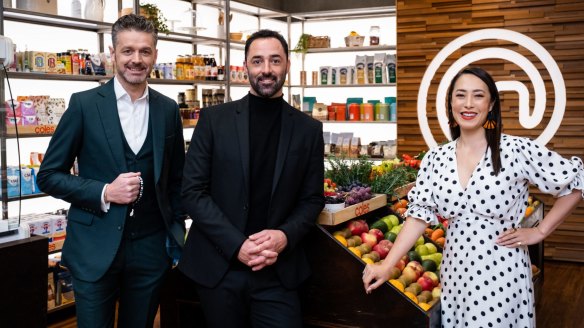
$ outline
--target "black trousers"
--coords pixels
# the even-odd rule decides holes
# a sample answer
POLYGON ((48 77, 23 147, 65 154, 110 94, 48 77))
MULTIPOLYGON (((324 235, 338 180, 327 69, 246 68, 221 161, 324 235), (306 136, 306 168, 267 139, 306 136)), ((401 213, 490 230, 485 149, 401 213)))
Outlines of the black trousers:
POLYGON ((297 290, 286 289, 281 284, 274 269, 267 267, 254 273, 250 270, 230 270, 216 288, 207 288, 197 284, 197 289, 207 324, 209 328, 241 328, 246 327, 261 328, 265 327, 292 328, 302 327, 302 318, 300 302, 297 290))
POLYGON ((130 239, 124 239, 110 268, 102 278, 95 282, 88 282, 73 278, 73 285, 75 296, 78 328, 114 328, 114 322, 116 301, 119 301, 118 316, 118 328, 137 328, 152 327, 159 302, 159 296, 160 288, 165 277, 170 268, 171 260, 167 255, 165 245, 167 232, 163 230, 146 237, 134 240, 130 239))

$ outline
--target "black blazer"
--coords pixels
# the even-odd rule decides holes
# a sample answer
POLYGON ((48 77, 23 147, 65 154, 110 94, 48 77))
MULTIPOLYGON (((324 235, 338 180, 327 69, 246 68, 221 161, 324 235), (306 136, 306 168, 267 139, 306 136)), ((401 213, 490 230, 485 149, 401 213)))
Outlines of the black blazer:
MULTIPOLYGON (((124 154, 123 135, 117 110, 113 79, 104 85, 90 90, 73 94, 68 107, 60 121, 47 150, 38 175, 37 182, 40 189, 47 194, 71 203, 68 215, 67 237, 63 249, 63 263, 72 271, 76 278, 88 281, 97 281, 110 266, 117 252, 122 236, 128 205, 111 204, 108 213, 101 212, 101 194, 105 184, 113 181, 120 174, 128 171, 124 154), (77 156, 79 175, 74 177, 69 172, 77 156)), ((180 246, 184 241, 184 218, 180 203, 181 178, 184 162, 184 141, 180 116, 176 102, 149 88, 149 109, 153 140, 155 183, 156 195, 168 232, 180 246)))
MULTIPOLYGON (((187 153, 183 178, 183 206, 193 220, 179 266, 180 270, 197 283, 207 287, 215 287, 228 270, 230 261, 236 259, 240 247, 247 237, 244 232, 248 216, 250 174, 249 115, 248 95, 239 100, 202 110, 187 153)), ((275 168, 267 228, 284 230, 289 243, 274 265, 284 287, 296 288, 311 272, 302 246, 302 239, 313 227, 324 204, 324 199, 322 186, 324 173, 322 124, 284 102, 280 137, 275 168)))

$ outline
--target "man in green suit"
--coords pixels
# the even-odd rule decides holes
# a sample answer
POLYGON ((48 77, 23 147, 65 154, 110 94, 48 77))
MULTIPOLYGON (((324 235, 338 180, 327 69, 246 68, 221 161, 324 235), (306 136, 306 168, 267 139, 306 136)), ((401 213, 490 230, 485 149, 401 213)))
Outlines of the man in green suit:
POLYGON ((157 310, 160 286, 184 240, 184 220, 180 204, 181 177, 184 163, 184 144, 181 120, 176 102, 149 88, 146 81, 157 58, 157 31, 149 21, 140 16, 127 15, 120 18, 112 27, 112 46, 110 50, 116 69, 116 76, 103 86, 71 95, 69 106, 52 137, 38 175, 38 185, 45 193, 71 203, 68 218, 67 236, 63 249, 63 263, 72 273, 79 327, 114 327, 115 301, 119 301, 118 327, 151 327, 157 310), (68 173, 77 157, 79 176, 68 173))

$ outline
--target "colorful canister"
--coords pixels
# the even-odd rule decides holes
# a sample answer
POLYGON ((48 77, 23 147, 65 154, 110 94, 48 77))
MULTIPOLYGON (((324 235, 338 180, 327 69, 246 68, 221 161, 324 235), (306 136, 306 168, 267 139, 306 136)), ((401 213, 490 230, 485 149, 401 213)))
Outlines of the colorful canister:
POLYGON ((328 120, 331 121, 335 121, 336 119, 336 106, 329 106, 331 105, 327 106, 328 116, 328 120))
POLYGON ((361 119, 360 114, 360 105, 355 103, 351 103, 349 106, 349 120, 352 121, 358 121, 361 119))
POLYGON ((346 119, 346 107, 343 105, 338 105, 334 106, 336 110, 336 121, 345 121, 346 119))
POLYGON ((375 120, 380 121, 385 121, 389 120, 389 108, 390 108, 389 104, 383 103, 377 103, 376 105, 375 120))
POLYGON ((363 105, 362 103, 363 113, 363 121, 373 121, 374 119, 374 109, 373 104, 369 103, 364 103, 363 105))

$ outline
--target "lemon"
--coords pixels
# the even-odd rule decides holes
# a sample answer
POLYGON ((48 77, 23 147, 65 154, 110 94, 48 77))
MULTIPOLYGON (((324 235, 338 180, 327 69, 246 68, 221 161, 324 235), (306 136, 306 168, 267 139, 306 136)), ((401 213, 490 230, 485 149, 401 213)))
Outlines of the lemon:
POLYGON ((396 287, 396 288, 402 292, 404 292, 404 288, 403 284, 399 281, 395 279, 390 279, 389 282, 391 284, 396 287))
POLYGON ((345 237, 341 235, 337 234, 333 237, 337 240, 344 246, 347 247, 347 241, 345 237))

